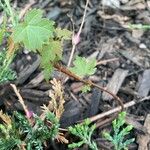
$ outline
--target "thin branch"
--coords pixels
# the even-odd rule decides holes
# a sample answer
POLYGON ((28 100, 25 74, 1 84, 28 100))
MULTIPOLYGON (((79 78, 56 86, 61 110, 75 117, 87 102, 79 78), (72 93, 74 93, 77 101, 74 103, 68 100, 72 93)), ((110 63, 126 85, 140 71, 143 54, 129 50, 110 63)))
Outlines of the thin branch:
POLYGON ((77 45, 73 44, 71 52, 67 66, 68 67, 70 67, 73 57, 76 47, 76 46, 77 45))
POLYGON ((122 109, 123 111, 124 107, 122 100, 117 96, 110 91, 109 91, 103 87, 100 86, 96 84, 89 80, 85 80, 81 78, 73 73, 68 69, 63 66, 59 65, 60 64, 56 64, 53 66, 57 69, 70 77, 74 78, 74 79, 83 83, 87 85, 90 85, 91 87, 95 87, 101 90, 102 91, 103 91, 109 94, 113 97, 114 97, 114 99, 118 102, 122 109))
MULTIPOLYGON (((118 107, 116 107, 108 111, 94 116, 88 119, 92 120, 90 121, 93 122, 102 118, 113 114, 121 110, 122 109, 119 105, 118 107)), ((146 96, 148 97, 145 97, 139 100, 133 100, 129 102, 125 103, 123 107, 126 108, 133 106, 136 104, 150 99, 150 96, 146 96)))
POLYGON ((85 7, 84 12, 83 18, 79 29, 78 34, 79 36, 81 34, 82 30, 85 20, 87 9, 89 2, 89 0, 87 0, 86 3, 85 7))
POLYGON ((13 11, 11 6, 10 5, 10 1, 8 0, 4 0, 7 7, 6 9, 8 10, 8 15, 10 16, 13 26, 17 25, 16 24, 15 17, 15 15, 13 11))
POLYGON ((108 63, 114 61, 118 61, 120 59, 118 58, 111 58, 113 59, 109 59, 97 61, 97 64, 95 65, 100 65, 108 63))
MULTIPOLYGON (((85 20, 87 9, 89 2, 89 0, 87 0, 86 3, 83 16, 81 24, 78 32, 77 35, 76 35, 73 34, 73 38, 75 38, 75 35, 76 37, 76 38, 80 38, 80 33, 81 35, 82 30, 85 20)), ((70 67, 73 57, 76 47, 77 43, 75 44, 74 42, 72 48, 71 52, 67 66, 68 67, 70 67)))

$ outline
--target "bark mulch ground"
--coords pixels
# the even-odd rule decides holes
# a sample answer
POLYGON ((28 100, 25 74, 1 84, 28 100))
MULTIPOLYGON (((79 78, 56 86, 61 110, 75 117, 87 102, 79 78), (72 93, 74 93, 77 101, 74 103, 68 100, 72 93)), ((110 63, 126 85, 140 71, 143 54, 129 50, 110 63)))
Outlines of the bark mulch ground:
MULTIPOLYGON (((139 0, 117 0, 120 4, 117 9, 116 6, 106 6, 106 2, 103 0, 91 0, 88 7, 84 26, 81 35, 81 40, 76 49, 74 56, 78 55, 88 58, 96 58, 99 63, 97 67, 97 72, 89 79, 97 84, 107 88, 109 90, 120 97, 125 105, 127 113, 127 123, 132 124, 134 128, 134 130, 131 136, 136 138, 135 142, 131 144, 129 149, 134 150, 146 150, 150 149, 150 103, 149 99, 150 83, 150 30, 142 29, 133 29, 129 28, 129 24, 150 24, 150 5, 149 1, 139 0)), ((104 129, 110 129, 111 122, 105 123, 107 119, 115 114, 111 112, 117 106, 116 103, 111 96, 95 88, 92 89, 91 92, 84 94, 81 91, 82 83, 70 79, 63 85, 65 93, 65 110, 61 118, 61 127, 65 128, 75 123, 88 117, 92 117, 97 125, 97 133, 94 138, 101 149, 111 149, 111 144, 102 138, 101 133, 104 129), (110 115, 95 119, 96 115, 104 113, 110 111, 110 115)), ((51 90, 51 85, 45 81, 40 67, 40 57, 23 49, 16 57, 11 67, 17 72, 18 77, 14 82, 19 90, 28 108, 38 114, 42 113, 40 106, 48 103, 50 99, 49 94, 49 90, 51 90)), ((43 9, 46 17, 55 21, 57 26, 64 28, 67 28, 72 31, 73 25, 74 22, 75 32, 77 32, 81 23, 85 6, 85 0, 53 0, 25 1, 22 0, 18 1, 11 1, 15 9, 17 9, 23 13, 26 7, 43 9), (71 17, 73 21, 72 24, 71 17)), ((9 83, 0 85, 0 107, 6 112, 10 112, 14 110, 22 110, 15 94, 9 84, 9 83)), ((65 42, 62 62, 65 66, 69 59, 72 46, 71 42, 65 42)), ((63 80, 65 75, 56 71, 52 74, 52 78, 63 80)), ((62 144, 59 149, 65 149, 62 144)), ((82 149, 87 149, 86 147, 82 149)))

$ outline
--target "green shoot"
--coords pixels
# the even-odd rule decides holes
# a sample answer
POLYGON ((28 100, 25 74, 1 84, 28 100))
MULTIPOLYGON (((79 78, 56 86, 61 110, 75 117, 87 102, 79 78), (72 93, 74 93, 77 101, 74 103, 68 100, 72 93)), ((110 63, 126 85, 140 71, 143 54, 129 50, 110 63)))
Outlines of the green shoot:
MULTIPOLYGON (((14 47, 13 43, 10 39, 9 37, 8 39, 9 43, 8 50, 8 54, 11 50, 12 56, 11 54, 8 58, 8 55, 6 51, 6 50, 1 51, 0 54, 0 83, 2 83, 8 81, 14 80, 16 77, 16 76, 15 72, 10 69, 9 67, 12 61, 15 56, 14 51, 14 47)), ((4 0, 3 4, 1 0, 0 0, 0 4, 3 9, 5 13, 5 15, 6 15, 11 18, 11 20, 13 27, 17 24, 16 20, 15 19, 14 13, 10 5, 10 1, 8 0, 4 0)), ((7 20, 5 16, 4 15, 3 25, 2 23, 2 28, 0 30, 0 43, 2 43, 4 36, 7 34, 6 29, 7 31, 6 26, 6 24, 7 20)))
POLYGON ((55 32, 58 38, 65 40, 70 40, 70 39, 72 32, 70 32, 70 31, 66 29, 57 28, 56 27, 55 32))
MULTIPOLYGON (((0 82, 6 81, 9 80, 14 80, 15 78, 13 72, 10 71, 9 67, 20 45, 21 45, 30 50, 34 52, 36 52, 40 54, 41 58, 41 66, 43 69, 44 75, 46 80, 48 80, 53 69, 53 65, 56 61, 61 60, 62 56, 62 44, 64 40, 67 40, 71 38, 71 34, 72 34, 69 30, 65 29, 57 28, 54 27, 54 22, 48 19, 42 17, 43 13, 43 11, 39 9, 33 9, 26 14, 23 22, 19 23, 18 24, 15 20, 14 13, 10 5, 10 1, 9 0, 5 0, 3 4, 0 0, 0 3, 5 13, 11 18, 13 26, 13 31, 10 37, 8 37, 8 43, 9 47, 7 52, 5 49, 6 53, 5 57, 1 63, 0 68, 1 66, 0 77, 0 82)), ((0 30, 0 41, 2 44, 2 41, 6 31, 6 22, 5 20, 2 27, 0 30)))
POLYGON ((5 16, 4 15, 2 26, 0 29, 0 46, 2 43, 5 35, 6 29, 6 20, 7 20, 5 16))
POLYGON ((7 16, 10 16, 11 20, 13 26, 15 27, 17 23, 15 15, 13 10, 12 9, 11 5, 10 4, 10 0, 4 0, 4 2, 3 4, 1 0, 0 1, 0 5, 3 9, 7 16))
POLYGON ((0 52, 0 83, 2 83, 6 81, 11 81, 15 79, 16 78, 16 74, 13 70, 8 67, 10 63, 9 60, 6 59, 6 53, 4 50, 0 52))
POLYGON ((58 133, 59 124, 57 119, 53 113, 49 112, 48 111, 45 115, 45 119, 43 120, 38 116, 34 114, 32 118, 34 122, 33 124, 24 116, 17 112, 14 113, 14 117, 10 118, 10 117, 6 115, 1 112, 0 114, 0 118, 5 122, 2 124, 0 124, 0 149, 2 150, 21 149, 23 149, 20 147, 24 147, 24 149, 30 150, 34 149, 35 150, 43 150, 44 142, 46 142, 48 140, 53 140, 57 137, 58 133))
POLYGON ((98 150, 96 143, 93 140, 92 142, 92 137, 91 137, 96 127, 97 126, 93 125, 90 127, 89 128, 90 123, 91 123, 89 119, 86 119, 82 124, 78 124, 73 127, 69 127, 69 132, 74 135, 78 137, 79 137, 80 141, 76 143, 69 144, 68 147, 72 149, 74 148, 78 148, 82 146, 83 144, 87 144, 91 150, 98 150))
POLYGON ((25 47, 26 48, 30 50, 36 51, 37 49, 40 50, 42 49, 43 44, 48 42, 49 38, 51 38, 53 37, 54 27, 53 28, 54 22, 52 21, 50 21, 47 19, 42 18, 42 13, 44 13, 40 10, 34 9, 30 11, 29 11, 26 15, 23 23, 21 23, 15 27, 14 31, 12 35, 13 39, 15 43, 23 43, 25 47))
POLYGON ((146 29, 144 30, 150 29, 150 25, 146 25, 138 24, 130 24, 128 27, 131 29, 146 29))
MULTIPOLYGON (((9 71, 9 66, 13 59, 17 51, 22 46, 26 48, 31 51, 38 53, 41 57, 41 65, 46 80, 48 81, 50 77, 50 73, 53 71, 54 65, 57 62, 62 59, 62 44, 64 40, 66 40, 71 39, 71 35, 72 33, 68 30, 67 29, 55 28, 54 24, 56 24, 54 22, 46 18, 42 18, 43 12, 43 11, 39 9, 33 9, 28 12, 24 17, 24 21, 20 23, 16 23, 14 17, 14 13, 11 8, 9 0, 5 0, 5 4, 2 5, 3 9, 8 13, 12 20, 13 28, 11 36, 9 37, 10 41, 11 41, 9 46, 8 53, 6 56, 5 64, 3 65, 2 66, 2 70, 0 73, 0 78, 2 78, 5 76, 6 72, 11 72, 9 71)), ((83 78, 84 77, 94 74, 96 70, 96 60, 87 60, 83 57, 76 57, 76 59, 74 62, 74 67, 70 68, 71 71, 77 75, 83 78)), ((90 87, 89 86, 85 86, 82 91, 89 91, 90 87)), ((3 32, 1 32, 2 36, 0 37, 3 37, 3 32)), ((7 77, 4 81, 8 79, 9 80, 7 77)))
POLYGON ((114 145, 115 150, 124 150, 128 148, 128 145, 132 143, 132 141, 133 143, 135 139, 133 138, 128 140, 124 140, 125 136, 128 135, 133 128, 133 126, 132 125, 128 125, 125 127, 124 128, 125 122, 126 112, 121 112, 118 117, 119 118, 115 119, 112 123, 113 127, 113 135, 109 135, 111 134, 107 132, 103 132, 103 136, 108 140, 114 145))
POLYGON ((46 79, 47 80, 48 80, 53 69, 53 65, 56 61, 61 60, 62 56, 62 44, 63 40, 66 40, 71 38, 71 33, 70 31, 66 29, 54 28, 54 22, 49 20, 50 19, 42 18, 42 11, 38 9, 34 9, 30 11, 25 15, 25 18, 23 22, 19 24, 14 28, 14 32, 12 33, 12 37, 15 43, 18 44, 22 44, 28 49, 34 52, 38 52, 40 54, 41 58, 41 66, 44 70, 44 75, 46 79))
POLYGON ((95 73, 96 69, 95 66, 96 68, 96 61, 95 59, 91 60, 87 60, 86 58, 77 56, 74 62, 72 63, 74 63, 74 67, 70 68, 71 71, 80 77, 82 77, 82 78, 86 76, 93 75, 95 73))

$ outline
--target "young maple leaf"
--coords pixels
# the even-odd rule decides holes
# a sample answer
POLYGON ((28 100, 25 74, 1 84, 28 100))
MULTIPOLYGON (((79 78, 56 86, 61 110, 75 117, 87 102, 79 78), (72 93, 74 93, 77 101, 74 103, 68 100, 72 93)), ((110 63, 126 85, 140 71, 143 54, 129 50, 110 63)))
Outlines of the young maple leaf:
POLYGON ((23 43, 27 49, 29 49, 35 51, 41 49, 42 49, 43 44, 48 41, 49 38, 53 37, 54 27, 54 22, 49 20, 45 18, 42 18, 42 10, 36 9, 32 9, 34 10, 29 11, 26 15, 23 23, 21 23, 14 28, 14 33, 13 31, 12 37, 15 43, 23 43))
POLYGON ((95 66, 96 68, 96 61, 95 59, 91 60, 87 60, 85 57, 81 57, 77 56, 74 62, 73 61, 74 67, 70 68, 71 71, 77 75, 83 78, 83 77, 91 75, 95 73, 96 69, 95 66))

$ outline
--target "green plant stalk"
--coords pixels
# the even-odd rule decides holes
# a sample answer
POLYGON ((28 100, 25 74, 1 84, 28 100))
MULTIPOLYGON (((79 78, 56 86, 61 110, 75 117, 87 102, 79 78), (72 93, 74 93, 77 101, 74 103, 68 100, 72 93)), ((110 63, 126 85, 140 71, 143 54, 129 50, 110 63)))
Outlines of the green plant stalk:
POLYGON ((126 114, 125 112, 121 112, 118 117, 119 118, 115 119, 112 123, 113 127, 113 130, 114 134, 113 135, 109 135, 111 134, 107 132, 103 132, 105 133, 103 134, 105 138, 111 142, 114 146, 114 148, 115 150, 119 150, 126 149, 128 145, 134 141, 134 139, 130 139, 125 141, 125 139, 124 139, 126 135, 128 135, 132 129, 133 128, 132 125, 128 125, 124 128, 121 128, 126 124, 125 120, 126 114))
POLYGON ((81 139, 85 142, 83 143, 86 143, 88 145, 91 150, 98 150, 97 147, 94 146, 91 141, 91 136, 81 139))
POLYGON ((119 144, 118 142, 118 144, 114 144, 114 146, 115 150, 121 150, 119 144))
POLYGON ((0 73, 0 79, 2 79, 3 75, 4 74, 6 70, 8 70, 9 67, 14 57, 14 54, 13 54, 8 58, 10 59, 5 59, 4 63, 2 68, 3 68, 1 72, 0 73))
POLYGON ((8 11, 5 12, 8 12, 9 10, 9 13, 12 23, 13 26, 16 26, 15 16, 11 6, 10 5, 10 1, 8 0, 4 0, 6 4, 8 11))
POLYGON ((97 146, 93 145, 91 142, 92 141, 88 141, 90 142, 89 144, 89 148, 91 148, 91 150, 98 150, 97 146))
POLYGON ((97 146, 92 143, 91 140, 92 132, 89 136, 88 138, 87 136, 88 140, 87 143, 89 143, 89 147, 93 150, 98 150, 97 146))
POLYGON ((5 7, 1 0, 0 1, 0 5, 5 12, 8 13, 8 11, 5 7))
POLYGON ((150 25, 146 25, 138 24, 131 24, 130 23, 129 28, 134 29, 150 29, 150 25))
MULTIPOLYGON (((0 3, 2 7, 6 13, 6 14, 10 16, 11 20, 13 26, 16 26, 15 16, 11 6, 10 5, 10 0, 4 0, 4 1, 6 5, 6 7, 2 4, 1 0, 0 1, 0 3)), ((6 59, 4 61, 1 72, 0 73, 0 78, 1 80, 3 76, 6 71, 6 69, 7 71, 12 61, 15 56, 14 57, 14 52, 8 59, 6 56, 6 59)))

